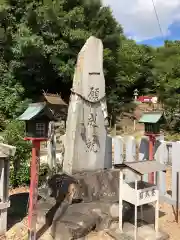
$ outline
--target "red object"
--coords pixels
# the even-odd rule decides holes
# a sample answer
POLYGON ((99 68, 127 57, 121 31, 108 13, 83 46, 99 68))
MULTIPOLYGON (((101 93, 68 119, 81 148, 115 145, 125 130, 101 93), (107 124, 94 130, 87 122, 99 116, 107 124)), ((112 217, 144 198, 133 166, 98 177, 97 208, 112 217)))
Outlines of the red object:
POLYGON ((31 240, 36 240, 36 228, 37 214, 37 210, 38 190, 38 177, 39 173, 40 155, 40 142, 43 141, 48 140, 45 138, 28 138, 28 137, 24 139, 32 141, 32 152, 31 169, 30 186, 29 201, 28 220, 28 239, 31 240))
MULTIPOLYGON (((154 158, 154 150, 155 140, 155 136, 151 135, 150 137, 149 135, 149 160, 153 160, 154 158)), ((148 177, 149 181, 149 183, 154 184, 154 172, 153 172, 151 173, 150 173, 148 177)))
MULTIPOLYGON (((154 158, 154 148, 156 140, 156 136, 158 136, 161 134, 157 134, 151 133, 153 134, 148 133, 150 134, 144 134, 149 137, 149 160, 153 160, 154 158)), ((154 184, 154 172, 153 172, 149 174, 148 178, 148 182, 152 184, 154 184)))
POLYGON ((153 101, 152 100, 152 96, 139 96, 137 99, 137 101, 144 103, 149 102, 153 101))

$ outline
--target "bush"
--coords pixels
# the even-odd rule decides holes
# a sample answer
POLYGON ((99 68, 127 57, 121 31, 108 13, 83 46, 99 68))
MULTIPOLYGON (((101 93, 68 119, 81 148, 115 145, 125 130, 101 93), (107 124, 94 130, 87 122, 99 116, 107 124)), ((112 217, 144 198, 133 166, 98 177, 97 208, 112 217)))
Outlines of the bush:
MULTIPOLYGON (((31 148, 32 146, 30 142, 23 139, 25 131, 25 127, 24 123, 19 121, 14 120, 12 121, 7 122, 6 127, 3 133, 2 134, 3 141, 8 144, 16 147, 16 152, 15 156, 11 158, 10 167, 10 184, 12 187, 16 187, 20 186, 27 185, 30 183, 30 168, 31 152, 31 148)), ((39 174, 39 185, 42 185, 47 179, 47 177, 51 177, 54 173, 61 171, 62 167, 62 166, 57 165, 55 169, 50 170, 48 165, 43 163, 40 167, 39 174)))
POLYGON ((180 141, 180 134, 178 133, 170 132, 172 133, 168 132, 169 133, 165 134, 165 141, 180 141))
POLYGON ((4 137, 4 142, 10 145, 12 145, 16 147, 16 152, 15 156, 11 158, 10 167, 10 184, 12 187, 16 187, 20 185, 24 185, 29 184, 30 174, 30 167, 31 147, 31 143, 23 139, 25 130, 25 126, 23 122, 22 122, 14 120, 7 122, 6 127, 2 135, 3 139, 4 137))

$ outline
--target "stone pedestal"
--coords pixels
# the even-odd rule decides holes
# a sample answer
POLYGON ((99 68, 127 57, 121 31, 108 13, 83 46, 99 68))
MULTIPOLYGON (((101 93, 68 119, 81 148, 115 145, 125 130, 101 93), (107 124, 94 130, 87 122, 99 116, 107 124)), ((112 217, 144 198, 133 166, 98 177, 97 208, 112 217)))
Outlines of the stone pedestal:
MULTIPOLYGON (((163 232, 161 232, 159 231, 156 235, 156 232, 154 230, 152 225, 144 225, 138 228, 138 233, 137 240, 164 240, 169 239, 169 235, 163 232)), ((108 230, 108 234, 115 240, 122 240, 120 239, 127 240, 134 240, 134 225, 129 223, 125 223, 123 228, 123 232, 124 233, 120 232, 119 228, 116 228, 108 230)))
POLYGON ((2 235, 6 233, 7 229, 7 210, 9 206, 10 208, 9 195, 9 158, 10 156, 14 156, 16 149, 15 147, 0 143, 0 235, 2 235))

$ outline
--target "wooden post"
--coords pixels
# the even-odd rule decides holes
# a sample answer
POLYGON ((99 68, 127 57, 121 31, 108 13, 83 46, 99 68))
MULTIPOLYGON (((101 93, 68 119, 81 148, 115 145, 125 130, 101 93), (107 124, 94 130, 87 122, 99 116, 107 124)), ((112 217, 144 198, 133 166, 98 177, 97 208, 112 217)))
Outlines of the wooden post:
MULTIPOLYGON (((137 240, 137 204, 135 204, 135 210, 134 223, 134 240, 137 240)), ((137 194, 137 178, 135 181, 135 191, 137 194)))
MULTIPOLYGON (((144 220, 143 209, 143 205, 140 206, 140 210, 141 222, 145 221, 144 220)), ((141 183, 143 181, 143 177, 141 175, 141 183)))
POLYGON ((119 228, 122 233, 123 229, 123 203, 122 196, 121 192, 123 187, 123 172, 124 171, 120 170, 119 175, 119 228))
MULTIPOLYGON (((0 208, 0 234, 4 234, 7 230, 7 209, 0 208)), ((0 192, 1 190, 0 198, 1 200, 0 207, 2 202, 3 204, 4 200, 4 159, 1 159, 0 166, 1 166, 0 169, 0 175, 1 173, 0 182, 0 192)))
POLYGON ((177 174, 176 180, 177 178, 176 191, 176 223, 180 222, 179 221, 179 172, 175 173, 177 174))
MULTIPOLYGON (((157 199, 155 206, 155 228, 156 236, 157 236, 159 229, 159 191, 157 191, 158 196, 157 199)), ((158 172, 156 172, 156 184, 158 181, 158 172)))
POLYGON ((38 178, 39 170, 40 152, 40 141, 35 139, 33 140, 32 141, 33 145, 32 152, 31 171, 30 193, 29 202, 28 224, 28 239, 31 240, 36 240, 36 228, 37 212, 37 208, 38 190, 38 178))
MULTIPOLYGON (((154 148, 155 140, 155 136, 151 135, 149 137, 149 160, 153 160, 154 158, 154 148)), ((150 173, 149 176, 149 183, 154 184, 154 173, 150 173)))

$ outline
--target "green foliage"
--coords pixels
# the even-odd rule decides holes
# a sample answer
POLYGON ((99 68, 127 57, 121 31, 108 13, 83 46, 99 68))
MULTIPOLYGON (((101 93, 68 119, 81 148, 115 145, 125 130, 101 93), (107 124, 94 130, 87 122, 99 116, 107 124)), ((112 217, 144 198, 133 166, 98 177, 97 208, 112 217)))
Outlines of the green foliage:
POLYGON ((171 132, 167 132, 165 135, 165 141, 171 141, 169 142, 174 141, 179 141, 180 139, 180 134, 179 133, 171 132))
POLYGON ((179 118, 174 115, 179 114, 180 104, 180 70, 179 72, 180 66, 180 42, 178 41, 166 41, 164 46, 156 49, 154 61, 155 68, 153 69, 155 82, 157 93, 160 99, 164 106, 165 111, 165 115, 167 122, 167 129, 172 131, 173 130, 178 132, 180 131, 179 124, 179 118))
POLYGON ((31 0, 5 0, 0 7, 0 107, 0 127, 6 142, 17 147, 17 151, 12 163, 11 182, 13 186, 27 182, 29 178, 29 161, 30 153, 29 144, 23 140, 24 130, 21 124, 13 120, 23 112, 30 101, 38 101, 43 89, 52 93, 61 92, 63 97, 68 101, 73 77, 76 60, 78 53, 89 36, 94 35, 102 39, 105 47, 105 54, 104 65, 107 82, 107 92, 111 95, 111 85, 115 86, 115 83, 118 70, 117 60, 118 56, 117 51, 120 44, 120 37, 122 33, 122 29, 112 16, 111 10, 107 7, 102 7, 101 1, 97 0, 92 1, 80 0, 49 0, 43 1, 31 0))
POLYGON ((8 143, 17 146, 17 152, 12 162, 11 184, 15 185, 27 182, 29 179, 29 165, 30 149, 29 144, 23 140, 24 130, 23 125, 13 120, 23 112, 30 101, 38 101, 42 90, 47 90, 52 93, 61 92, 63 98, 68 101, 77 57, 78 53, 89 36, 93 35, 103 40, 104 49, 104 71, 106 82, 106 89, 109 115, 112 120, 116 121, 116 115, 119 115, 125 111, 132 111, 133 106, 130 103, 133 97, 133 91, 137 88, 140 94, 147 94, 152 93, 157 94, 164 105, 168 129, 179 131, 179 120, 174 118, 174 112, 179 113, 180 91, 180 54, 179 41, 167 41, 164 46, 156 49, 148 46, 135 44, 136 42, 128 39, 124 36, 122 27, 115 20, 109 7, 103 6, 101 0, 46 0, 42 1, 32 0, 7 0, 1 2, 0 9, 0 130, 8 143))
POLYGON ((9 122, 8 122, 2 136, 3 136, 5 143, 12 145, 16 147, 16 153, 15 155, 11 160, 10 184, 14 187, 15 187, 19 185, 26 184, 29 182, 29 170, 30 162, 31 144, 23 139, 24 133, 24 124, 18 121, 13 120, 9 122))

